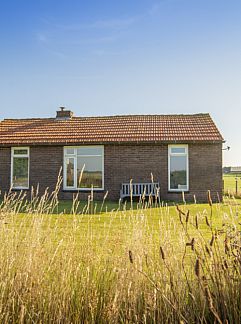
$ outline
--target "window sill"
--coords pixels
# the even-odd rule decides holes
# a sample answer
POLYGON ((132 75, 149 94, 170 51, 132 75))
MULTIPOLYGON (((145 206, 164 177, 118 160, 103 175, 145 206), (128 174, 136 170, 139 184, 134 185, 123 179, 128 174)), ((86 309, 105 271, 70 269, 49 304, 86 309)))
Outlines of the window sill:
POLYGON ((25 190, 29 190, 29 187, 22 187, 20 188, 11 188, 12 191, 18 191, 25 190))
POLYGON ((93 190, 93 192, 104 192, 104 188, 98 188, 94 189, 89 188, 81 189, 77 189, 65 188, 61 191, 64 192, 75 192, 73 193, 82 192, 86 192, 90 193, 93 190))
POLYGON ((185 192, 183 193, 188 193, 191 191, 187 190, 168 190, 168 193, 180 193, 185 192))

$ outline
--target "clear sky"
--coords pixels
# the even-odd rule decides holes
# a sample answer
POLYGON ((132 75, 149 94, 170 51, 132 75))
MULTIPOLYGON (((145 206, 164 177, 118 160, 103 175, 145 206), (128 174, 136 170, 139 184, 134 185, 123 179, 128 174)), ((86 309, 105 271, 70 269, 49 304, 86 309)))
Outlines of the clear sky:
POLYGON ((209 112, 216 123, 226 141, 224 146, 229 145, 232 150, 223 152, 225 165, 241 165, 241 0, 235 0, 97 0, 0 0, 0 118, 49 117, 55 116, 56 107, 63 105, 73 110, 76 115, 155 114, 209 112))

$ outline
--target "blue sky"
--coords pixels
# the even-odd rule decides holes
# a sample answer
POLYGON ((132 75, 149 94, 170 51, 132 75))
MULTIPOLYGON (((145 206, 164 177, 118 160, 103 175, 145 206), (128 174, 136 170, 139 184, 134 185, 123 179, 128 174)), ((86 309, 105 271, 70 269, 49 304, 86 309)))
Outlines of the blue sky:
POLYGON ((111 1, 31 0, 0 0, 0 97, 1 103, 0 118, 48 117, 55 116, 56 107, 63 105, 72 109, 76 115, 157 114, 210 112, 226 141, 231 148, 230 152, 224 151, 224 165, 241 165, 241 147, 240 143, 241 127, 241 1, 227 0, 131 0, 111 1))

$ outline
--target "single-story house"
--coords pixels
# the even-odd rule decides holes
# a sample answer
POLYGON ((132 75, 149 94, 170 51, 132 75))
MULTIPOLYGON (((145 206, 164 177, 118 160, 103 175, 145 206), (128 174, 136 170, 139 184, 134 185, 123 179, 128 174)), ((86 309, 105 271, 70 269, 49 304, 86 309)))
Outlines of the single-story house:
POLYGON ((235 166, 237 167, 230 167, 230 173, 235 174, 240 174, 241 172, 241 167, 239 166, 235 166))
POLYGON ((223 182, 222 177, 222 147, 223 139, 209 114, 177 115, 133 115, 90 117, 75 117, 71 111, 61 108, 57 113, 55 118, 5 119, 0 122, 0 189, 2 193, 11 190, 22 190, 30 192, 32 187, 39 187, 40 192, 44 192, 47 186, 50 190, 54 190, 60 170, 63 178, 59 194, 60 199, 72 199, 74 193, 78 192, 81 199, 87 198, 92 187, 96 199, 102 199, 108 190, 108 199, 118 200, 124 189, 128 190, 127 186, 132 178, 132 184, 140 184, 135 187, 136 194, 143 193, 146 184, 155 183, 158 189, 161 200, 181 200, 184 191, 186 199, 192 200, 195 194, 197 201, 206 201, 207 190, 211 190, 212 195, 222 197, 223 182))
POLYGON ((231 170, 231 167, 223 167, 223 174, 229 174, 231 170))

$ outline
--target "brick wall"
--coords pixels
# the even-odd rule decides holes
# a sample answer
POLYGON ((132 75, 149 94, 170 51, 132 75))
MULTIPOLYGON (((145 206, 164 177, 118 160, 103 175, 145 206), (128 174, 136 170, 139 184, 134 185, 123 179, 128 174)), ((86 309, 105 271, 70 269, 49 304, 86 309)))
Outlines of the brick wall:
MULTIPOLYGON (((122 182, 129 182, 131 178, 135 182, 151 182, 151 172, 153 175, 154 180, 161 183, 161 179, 165 180, 163 176, 164 175, 163 168, 166 168, 167 164, 166 158, 167 158, 166 145, 135 145, 137 146, 129 145, 110 145, 105 147, 105 187, 109 192, 109 198, 114 199, 119 198, 121 185, 122 182)), ((163 188, 161 188, 161 194, 163 194, 163 188)))
MULTIPOLYGON (((150 182, 152 173, 155 181, 160 182, 161 190, 161 198, 164 200, 182 200, 182 193, 168 192, 168 146, 164 144, 160 145, 138 145, 134 146, 128 145, 123 145, 105 146, 105 187, 110 193, 109 198, 118 200, 121 183, 133 179, 133 182, 150 182)), ((184 195, 188 201, 192 200, 195 193, 197 201, 206 201, 207 195, 207 190, 211 190, 214 199, 217 199, 217 194, 222 197, 223 182, 222 179, 222 144, 189 144, 189 192, 184 195)))
MULTIPOLYGON (((210 190, 214 201, 217 201, 219 196, 222 200, 223 183, 222 176, 222 144, 189 144, 189 193, 185 193, 185 196, 188 201, 193 201, 193 196, 196 195, 197 202, 201 201, 207 201, 207 191, 210 190)), ((166 192, 165 199, 170 200, 181 200, 181 194, 171 193, 166 192)))
POLYGON ((9 190, 10 185, 11 167, 11 148, 0 147, 0 189, 2 193, 2 194, 7 191, 9 190))
POLYGON ((35 146, 30 148, 30 186, 36 187, 38 184, 39 186, 40 193, 43 193, 47 186, 51 192, 54 190, 57 182, 59 173, 63 164, 63 147, 59 146, 35 146))
MULTIPOLYGON (((122 182, 127 182, 131 179, 135 182, 150 182, 152 173, 155 181, 159 182, 161 186, 161 198, 164 200, 182 200, 181 193, 168 192, 168 146, 164 144, 158 144, 154 145, 105 145, 105 191, 94 193, 96 199, 101 199, 107 190, 109 191, 108 199, 115 200, 119 199, 120 190, 122 182)), ((193 200, 194 193, 198 201, 206 201, 207 190, 211 190, 214 199, 217 197, 217 192, 222 197, 222 144, 189 144, 189 192, 185 194, 186 200, 193 200)), ((58 177, 59 171, 63 164, 63 147, 59 146, 35 146, 30 148, 30 186, 38 186, 42 194, 47 186, 50 191, 54 190, 58 177)), ((0 148, 0 188, 3 192, 8 190, 10 182, 10 170, 11 152, 10 148, 0 148)), ((65 192, 61 190, 60 195, 60 199, 72 199, 73 192, 65 192)), ((86 199, 90 192, 81 193, 80 198, 86 199)))

